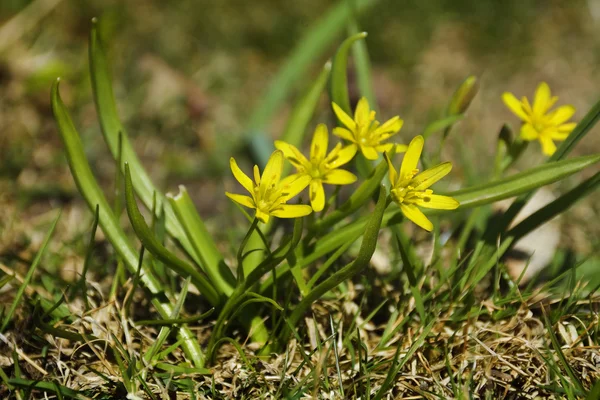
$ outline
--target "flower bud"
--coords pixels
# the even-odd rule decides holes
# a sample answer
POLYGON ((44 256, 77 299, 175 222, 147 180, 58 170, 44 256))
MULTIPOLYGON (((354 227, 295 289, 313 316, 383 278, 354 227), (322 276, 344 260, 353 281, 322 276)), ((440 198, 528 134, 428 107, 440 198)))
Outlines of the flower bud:
POLYGON ((463 114, 467 109, 478 91, 479 87, 478 81, 476 76, 472 75, 464 80, 454 93, 450 103, 448 107, 448 114, 451 115, 463 114))

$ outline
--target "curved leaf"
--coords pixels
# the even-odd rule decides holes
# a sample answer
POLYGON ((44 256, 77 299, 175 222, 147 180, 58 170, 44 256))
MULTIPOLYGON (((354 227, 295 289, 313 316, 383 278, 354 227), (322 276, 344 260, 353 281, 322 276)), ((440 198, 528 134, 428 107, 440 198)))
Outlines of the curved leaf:
POLYGON ((347 79, 347 68, 348 54, 353 44, 358 40, 363 39, 367 36, 367 32, 361 32, 346 39, 339 47, 333 61, 330 90, 331 100, 341 107, 347 114, 351 115, 351 110, 348 92, 347 79))
POLYGON ((138 237, 146 249, 152 253, 157 258, 179 274, 185 277, 191 276, 193 282, 214 307, 219 305, 219 295, 203 273, 197 270, 175 255, 168 250, 157 240, 152 231, 148 226, 145 221, 137 206, 129 167, 129 163, 125 163, 125 185, 126 207, 130 221, 138 237))
MULTIPOLYGON (((85 155, 81 141, 66 108, 59 95, 59 79, 52 86, 51 99, 52 109, 66 152, 67 158, 71 172, 79 190, 89 207, 92 211, 99 207, 99 223, 104 233, 122 259, 129 272, 135 275, 138 268, 138 256, 121 228, 104 195, 93 175, 85 155)), ((165 289, 155 277, 148 265, 143 263, 141 267, 140 280, 144 286, 152 295, 152 303, 162 318, 170 318, 173 308, 165 294, 165 289)), ((204 363, 204 356, 201 351, 195 336, 190 330, 181 326, 177 332, 182 342, 182 346, 187 355, 192 359, 197 367, 202 367, 204 363)))

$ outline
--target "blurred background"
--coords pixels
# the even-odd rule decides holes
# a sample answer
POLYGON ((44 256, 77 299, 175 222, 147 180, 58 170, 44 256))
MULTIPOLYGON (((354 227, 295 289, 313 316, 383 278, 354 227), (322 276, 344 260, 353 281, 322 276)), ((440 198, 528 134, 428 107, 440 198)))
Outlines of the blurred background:
MULTIPOLYGON (((72 240, 61 243, 66 252, 76 252, 91 220, 70 175, 49 105, 50 86, 57 76, 62 76, 61 93, 71 111, 93 167, 111 199, 114 195, 115 168, 103 141, 95 113, 88 70, 88 37, 91 17, 99 17, 100 32, 109 53, 120 115, 142 160, 159 187, 175 192, 178 184, 185 184, 211 229, 226 238, 227 232, 215 227, 242 220, 222 192, 235 188, 228 166, 229 156, 237 156, 247 171, 252 164, 243 143, 249 129, 249 121, 270 83, 306 34, 338 3, 333 1, 222 0, 218 1, 100 0, 0 0, 0 256, 17 255, 39 242, 54 209, 65 207, 60 230, 72 240)), ((560 104, 573 104, 578 110, 573 120, 578 121, 600 97, 600 1, 596 0, 402 0, 360 1, 367 4, 357 18, 361 29, 369 33, 367 41, 381 120, 398 115, 406 121, 399 138, 403 143, 422 131, 427 123, 441 117, 456 86, 471 73, 480 77, 481 88, 465 119, 454 128, 443 158, 453 161, 455 186, 459 188, 490 174, 497 135, 504 121, 518 129, 519 121, 502 105, 502 92, 531 97, 540 81, 547 81, 560 104)), ((580 254, 592 254, 599 245, 600 198, 596 193, 577 206, 560 223, 562 247, 580 254)), ((343 28, 326 48, 294 82, 293 89, 259 133, 277 139, 294 104, 347 34, 343 28)), ((600 152, 598 126, 576 147, 576 156, 600 152)), ((543 162, 537 143, 533 143, 517 169, 543 162)), ((333 123, 326 95, 309 130, 319 122, 333 123)), ((559 194, 594 171, 587 171, 550 188, 559 194)))

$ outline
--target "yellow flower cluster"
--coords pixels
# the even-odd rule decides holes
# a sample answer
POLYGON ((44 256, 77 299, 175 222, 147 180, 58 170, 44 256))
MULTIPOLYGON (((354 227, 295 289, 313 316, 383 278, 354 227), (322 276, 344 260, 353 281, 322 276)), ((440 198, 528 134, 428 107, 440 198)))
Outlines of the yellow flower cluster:
POLYGON ((429 187, 451 171, 451 163, 443 163, 420 173, 417 168, 424 141, 422 136, 414 137, 409 146, 386 142, 401 129, 403 121, 397 116, 381 124, 375 118, 375 112, 371 110, 366 99, 362 98, 358 103, 353 117, 349 116, 337 104, 332 103, 333 110, 339 120, 345 126, 333 129, 333 134, 345 140, 350 144, 337 143, 329 152, 329 135, 327 127, 321 123, 315 128, 308 158, 296 147, 283 141, 275 141, 275 148, 261 176, 258 166, 254 166, 254 181, 242 172, 232 157, 230 161, 231 169, 235 178, 252 196, 226 193, 229 198, 246 207, 256 210, 255 217, 266 224, 271 216, 282 218, 294 218, 308 215, 313 211, 318 212, 323 210, 325 205, 325 191, 323 185, 348 185, 357 181, 355 174, 340 168, 352 160, 359 150, 367 160, 376 160, 380 154, 393 150, 400 152, 407 151, 400 169, 400 174, 396 172, 387 154, 384 155, 389 165, 389 177, 392 185, 391 198, 399 205, 402 212, 407 218, 426 230, 431 231, 433 225, 417 207, 444 209, 453 209, 458 207, 458 202, 449 196, 434 195, 429 187), (309 187, 310 206, 286 204, 290 199, 306 188, 309 187), (296 173, 282 179, 283 161, 285 157, 296 169, 296 173))

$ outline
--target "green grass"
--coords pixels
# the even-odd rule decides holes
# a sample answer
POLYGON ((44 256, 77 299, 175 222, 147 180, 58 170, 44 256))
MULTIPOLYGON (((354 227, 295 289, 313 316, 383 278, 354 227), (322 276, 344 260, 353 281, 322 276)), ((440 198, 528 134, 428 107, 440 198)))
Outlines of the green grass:
MULTIPOLYGON (((111 79, 105 25, 94 19, 90 39, 90 74, 97 115, 117 179, 108 186, 99 175, 90 143, 98 143, 85 132, 70 103, 82 101, 63 80, 54 82, 50 102, 70 172, 88 209, 63 207, 60 219, 53 210, 27 231, 47 231, 43 239, 21 245, 6 241, 13 249, 0 253, 0 377, 2 398, 144 399, 181 398, 338 398, 343 399, 426 398, 595 398, 598 388, 599 326, 596 270, 598 242, 570 257, 566 248, 557 249, 550 266, 527 282, 514 266, 518 240, 579 204, 589 202, 600 182, 597 169, 600 153, 570 156, 577 142, 589 139, 600 114, 599 102, 591 108, 551 159, 515 170, 516 161, 535 155, 537 143, 527 146, 503 129, 491 167, 475 171, 465 180, 451 172, 434 190, 461 201, 458 210, 424 210, 435 226, 431 233, 417 228, 394 203, 388 179, 388 165, 382 158, 372 165, 358 159, 347 167, 361 177, 351 190, 333 189, 325 211, 289 221, 273 218, 264 225, 246 209, 222 205, 221 209, 240 214, 217 221, 238 221, 232 226, 215 226, 197 210, 195 194, 181 186, 178 195, 164 195, 126 129, 136 124, 123 122, 113 88, 121 78, 111 79), (569 186, 553 201, 512 226, 511 221, 536 190, 556 182, 569 186), (518 196, 505 213, 492 216, 490 204, 518 196), (70 278, 65 265, 82 265, 70 278), (77 239, 65 239, 76 224, 77 239)), ((355 63, 360 94, 369 97, 380 121, 388 118, 375 102, 370 54, 378 54, 358 31, 360 15, 376 2, 340 2, 314 24, 277 76, 249 120, 247 133, 256 135, 250 154, 263 166, 271 153, 269 137, 262 133, 299 81, 306 87, 289 115, 281 138, 303 150, 315 122, 336 122, 328 104, 333 100, 352 112, 348 65, 355 63), (324 53, 332 59, 318 72, 324 53), (351 38, 335 37, 346 27, 351 38), (313 64, 316 72, 308 79, 307 66, 313 64)), ((447 102, 447 110, 414 131, 427 137, 422 169, 446 160, 454 139, 460 141, 478 79, 471 75, 447 102)), ((464 159, 482 162, 477 155, 453 159, 455 169, 465 168, 464 159)), ((600 209, 587 209, 590 220, 598 220, 600 209)), ((520 260, 526 268, 536 255, 520 260)), ((401 156, 389 154, 396 168, 401 156)))

